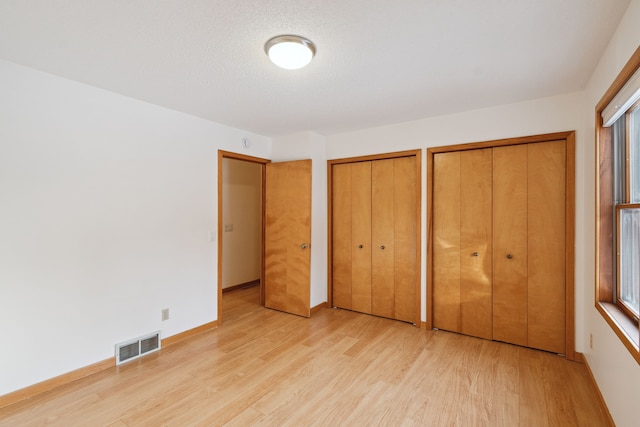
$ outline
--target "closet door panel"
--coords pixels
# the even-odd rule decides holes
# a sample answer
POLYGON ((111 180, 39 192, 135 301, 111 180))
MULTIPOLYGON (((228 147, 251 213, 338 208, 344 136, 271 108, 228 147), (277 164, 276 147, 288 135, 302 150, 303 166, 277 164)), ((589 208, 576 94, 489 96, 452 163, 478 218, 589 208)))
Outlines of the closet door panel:
POLYGON ((350 163, 352 171, 352 183, 351 198, 352 214, 351 218, 352 224, 351 250, 352 254, 352 301, 351 306, 353 310, 365 313, 372 313, 372 307, 371 284, 372 272, 371 221, 372 212, 371 207, 371 162, 350 163))
POLYGON ((493 339, 526 346, 528 341, 527 334, 527 301, 528 297, 527 264, 527 145, 517 145, 493 149, 493 266, 493 339))
POLYGON ((334 306, 348 309, 352 309, 352 181, 352 168, 350 164, 337 164, 332 166, 332 250, 333 266, 332 270, 333 302, 334 306))
POLYGON ((461 164, 460 168, 463 173, 460 190, 460 222, 461 226, 460 243, 460 289, 461 333, 492 340, 492 193, 492 149, 461 151, 461 164))
POLYGON ((566 260, 565 228, 566 148, 565 141, 554 141, 529 145, 528 162, 529 179, 528 190, 528 262, 529 284, 528 307, 528 335, 530 347, 558 353, 565 353, 565 277, 566 260))
POLYGON ((394 190, 394 159, 372 161, 371 165, 372 201, 372 255, 371 259, 372 265, 371 289, 372 299, 372 313, 376 315, 394 318, 394 312, 394 190))
POLYGON ((416 157, 394 158, 394 200, 393 204, 394 210, 394 280, 394 318, 412 323, 416 323, 416 282, 417 278, 416 218, 417 203, 416 184, 416 157))
POLYGON ((437 328, 456 332, 460 332, 460 288, 461 268, 460 263, 461 211, 461 169, 460 152, 434 154, 433 165, 433 222, 432 226, 433 240, 433 301, 433 326, 437 328))

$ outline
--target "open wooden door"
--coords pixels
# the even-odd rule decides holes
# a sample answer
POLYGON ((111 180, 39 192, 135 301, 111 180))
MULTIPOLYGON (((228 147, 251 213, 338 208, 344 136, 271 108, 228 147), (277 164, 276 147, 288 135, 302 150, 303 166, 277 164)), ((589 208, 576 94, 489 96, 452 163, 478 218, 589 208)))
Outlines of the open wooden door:
POLYGON ((265 259, 264 263, 265 275, 265 307, 274 309, 306 317, 310 317, 310 277, 311 227, 311 160, 303 160, 290 162, 270 163, 266 165, 265 216, 265 259))

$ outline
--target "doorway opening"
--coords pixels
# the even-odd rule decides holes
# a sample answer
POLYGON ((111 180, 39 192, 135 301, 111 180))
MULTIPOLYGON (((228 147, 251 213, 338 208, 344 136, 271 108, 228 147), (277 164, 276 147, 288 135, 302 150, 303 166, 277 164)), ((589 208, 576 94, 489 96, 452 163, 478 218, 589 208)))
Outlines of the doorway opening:
MULTIPOLYGON (((219 151, 218 160, 218 308, 218 321, 220 325, 223 321, 223 294, 229 294, 235 291, 240 292, 248 288, 254 288, 253 292, 244 293, 256 299, 255 303, 264 306, 264 219, 265 165, 270 160, 229 152, 219 151), (257 286, 258 292, 254 291, 257 286)), ((231 306, 225 313, 234 313, 231 306)))

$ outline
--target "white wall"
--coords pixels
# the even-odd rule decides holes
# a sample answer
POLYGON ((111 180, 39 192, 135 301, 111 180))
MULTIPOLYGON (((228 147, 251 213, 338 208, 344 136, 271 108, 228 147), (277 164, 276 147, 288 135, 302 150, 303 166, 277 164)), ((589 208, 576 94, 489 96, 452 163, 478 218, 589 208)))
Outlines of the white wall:
MULTIPOLYGON (((326 150, 328 159, 342 158, 414 149, 423 149, 422 158, 422 255, 422 320, 426 321, 426 184, 426 149, 432 147, 565 131, 576 130, 577 151, 581 152, 585 151, 583 109, 581 92, 561 96, 450 115, 330 136, 326 138, 326 150)), ((583 306, 582 302, 585 297, 585 290, 580 286, 576 286, 576 298, 579 302, 576 309, 578 348, 582 347, 584 334, 582 328, 583 306)), ((585 166, 577 165, 578 191, 582 194, 587 191, 588 183, 580 180, 585 166)), ((577 260, 576 283, 582 283, 584 276, 579 270, 585 268, 584 260, 577 260)), ((576 247, 581 247, 591 236, 582 234, 576 239, 576 247)), ((585 199, 582 195, 577 197, 578 201, 585 199)))
POLYGON ((585 355, 616 424, 620 426, 638 426, 638 414, 637 405, 640 392, 640 367, 595 308, 594 293, 593 289, 595 278, 594 264, 595 194, 594 184, 595 178, 595 126, 594 119, 595 107, 633 53, 640 45, 640 0, 633 0, 593 75, 586 89, 583 112, 587 126, 585 138, 587 149, 578 161, 586 165, 586 171, 582 177, 587 184, 583 209, 577 209, 584 220, 583 227, 577 231, 591 237, 584 242, 583 254, 585 277, 584 285, 586 296, 583 302, 585 328, 581 331, 584 335, 583 340, 587 340, 590 332, 593 336, 593 349, 583 348, 585 355))
POLYGON ((262 207, 262 165, 255 163, 227 158, 223 158, 223 222, 222 289, 260 279, 261 265, 262 207))
POLYGON ((248 136, 253 142, 250 155, 270 157, 271 139, 234 129, 6 62, 0 61, 0 272, 0 395, 114 356, 114 343, 160 329, 164 338, 217 319, 217 243, 209 241, 209 233, 217 229, 217 149, 242 152, 241 139, 248 136), (160 314, 162 308, 170 308, 170 321, 160 322, 160 314))
POLYGON ((310 304, 312 308, 327 301, 327 181, 327 168, 324 142, 326 138, 313 132, 306 132, 274 138, 272 142, 273 146, 271 159, 275 162, 308 159, 312 159, 312 183, 311 254, 311 279, 310 304))

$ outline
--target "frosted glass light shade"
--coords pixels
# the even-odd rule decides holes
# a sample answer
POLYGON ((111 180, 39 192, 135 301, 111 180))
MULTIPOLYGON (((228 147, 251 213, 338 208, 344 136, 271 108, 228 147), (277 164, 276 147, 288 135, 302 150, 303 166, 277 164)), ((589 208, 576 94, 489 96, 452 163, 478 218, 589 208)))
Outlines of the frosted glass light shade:
POLYGON ((290 35, 282 35, 270 39, 265 45, 265 51, 273 63, 282 68, 292 70, 301 68, 309 64, 315 54, 315 45, 309 40, 300 36, 290 35))

